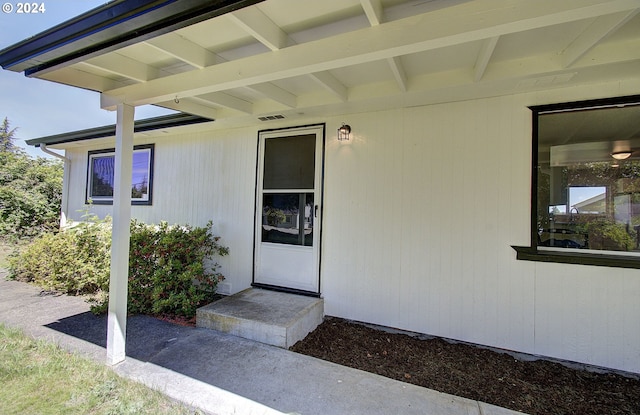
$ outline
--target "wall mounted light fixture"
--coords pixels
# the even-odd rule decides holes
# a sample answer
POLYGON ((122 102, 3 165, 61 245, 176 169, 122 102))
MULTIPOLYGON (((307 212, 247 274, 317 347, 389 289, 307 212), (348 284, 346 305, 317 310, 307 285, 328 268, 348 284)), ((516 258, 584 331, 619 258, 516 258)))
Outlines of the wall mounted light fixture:
POLYGON ((342 125, 337 131, 338 136, 337 136, 339 141, 348 140, 350 139, 351 127, 348 125, 343 123, 342 125))
POLYGON ((631 151, 619 151, 611 154, 612 157, 617 160, 622 160, 626 159, 630 157, 632 153, 631 151))

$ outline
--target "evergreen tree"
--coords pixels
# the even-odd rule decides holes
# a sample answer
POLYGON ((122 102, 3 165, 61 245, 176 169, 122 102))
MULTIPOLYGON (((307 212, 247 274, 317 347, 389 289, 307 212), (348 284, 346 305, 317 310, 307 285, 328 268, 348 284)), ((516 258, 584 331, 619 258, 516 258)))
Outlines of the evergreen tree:
POLYGON ((9 121, 7 117, 5 117, 0 128, 0 152, 16 152, 16 147, 13 141, 15 138, 14 136, 17 129, 10 129, 10 125, 9 121))

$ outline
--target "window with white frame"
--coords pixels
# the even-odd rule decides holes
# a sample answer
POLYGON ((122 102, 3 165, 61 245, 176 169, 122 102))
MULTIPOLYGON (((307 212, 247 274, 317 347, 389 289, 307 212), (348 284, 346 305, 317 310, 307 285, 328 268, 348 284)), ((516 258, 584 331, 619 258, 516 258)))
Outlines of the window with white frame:
POLYGON ((532 228, 532 247, 539 252, 571 254, 599 254, 635 256, 640 255, 640 96, 533 107, 533 145, 532 228))
MULTIPOLYGON (((86 195, 87 203, 90 201, 95 204, 113 204, 115 160, 115 149, 107 149, 105 150, 92 151, 88 153, 87 186, 86 195)), ((132 200, 132 204, 151 205, 152 201, 153 173, 153 158, 154 144, 149 145, 135 146, 133 153, 132 186, 131 192, 132 200)))

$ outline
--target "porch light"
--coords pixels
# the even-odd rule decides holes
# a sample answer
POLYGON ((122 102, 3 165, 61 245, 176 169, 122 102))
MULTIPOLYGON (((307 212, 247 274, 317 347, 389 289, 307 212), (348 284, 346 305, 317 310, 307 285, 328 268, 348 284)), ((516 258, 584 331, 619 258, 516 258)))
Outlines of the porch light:
POLYGON ((341 141, 345 140, 349 140, 350 138, 351 127, 348 125, 343 123, 341 127, 337 129, 338 136, 338 140, 341 141))
POLYGON ((611 154, 612 157, 617 160, 622 160, 626 159, 630 157, 632 153, 631 151, 619 151, 611 154))

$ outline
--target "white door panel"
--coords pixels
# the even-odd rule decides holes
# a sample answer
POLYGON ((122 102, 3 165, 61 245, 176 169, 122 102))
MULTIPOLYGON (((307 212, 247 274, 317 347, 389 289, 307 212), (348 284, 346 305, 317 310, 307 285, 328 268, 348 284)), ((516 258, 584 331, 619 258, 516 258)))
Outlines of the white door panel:
POLYGON ((263 243, 260 248, 260 263, 258 268, 260 269, 260 282, 264 284, 296 289, 306 291, 315 291, 317 287, 313 247, 291 246, 281 244, 263 243))
POLYGON ((256 231, 254 269, 254 284, 319 293, 320 217, 324 129, 323 125, 309 127, 259 132, 259 158, 256 200, 256 231))

